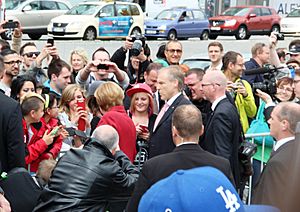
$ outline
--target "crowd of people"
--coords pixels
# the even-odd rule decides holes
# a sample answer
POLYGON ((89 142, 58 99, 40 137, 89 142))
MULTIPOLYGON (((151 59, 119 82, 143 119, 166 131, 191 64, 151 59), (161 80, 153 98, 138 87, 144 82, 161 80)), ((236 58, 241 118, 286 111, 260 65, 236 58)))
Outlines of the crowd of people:
POLYGON ((132 37, 126 37, 124 44, 111 55, 104 47, 96 48, 90 59, 85 50, 78 48, 71 52, 69 61, 62 60, 55 45, 47 44, 39 51, 33 41, 23 43, 20 24, 14 31, 11 45, 6 41, 0 39, 0 173, 0 209, 6 211, 173 211, 204 208, 208 211, 237 211, 246 207, 243 203, 245 185, 249 183, 249 176, 253 176, 252 204, 266 205, 263 211, 294 211, 299 205, 297 198, 300 182, 297 177, 300 173, 299 144, 296 128, 300 118, 300 40, 293 40, 287 50, 276 49, 277 39, 276 34, 271 33, 269 43, 255 43, 252 48, 252 58, 246 62, 242 53, 224 49, 219 41, 209 43, 207 51, 211 64, 204 69, 179 65, 184 48, 179 40, 171 40, 161 45, 155 59, 145 41, 139 55, 132 54, 132 37), (245 141, 244 135, 252 129, 258 114, 262 115, 275 145, 265 146, 261 143, 256 143, 258 150, 251 161, 252 155, 245 159, 239 148, 245 141), (188 199, 187 194, 201 199, 188 199), (168 192, 177 198, 175 202, 168 192), (187 180, 184 184, 180 178, 187 180))

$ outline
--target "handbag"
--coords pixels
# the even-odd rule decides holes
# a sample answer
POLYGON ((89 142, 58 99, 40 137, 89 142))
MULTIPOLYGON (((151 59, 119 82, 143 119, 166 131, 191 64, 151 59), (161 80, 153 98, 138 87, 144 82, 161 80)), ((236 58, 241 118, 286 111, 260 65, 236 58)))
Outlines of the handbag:
MULTIPOLYGON (((247 134, 251 134, 266 133, 270 132, 270 130, 267 122, 266 122, 264 114, 265 102, 262 101, 259 107, 256 118, 257 119, 253 120, 248 130, 247 129, 247 134)), ((265 139, 265 146, 272 147, 273 147, 274 140, 272 136, 266 136, 265 139)), ((257 145, 258 144, 262 145, 264 137, 262 136, 258 136, 260 137, 254 137, 254 141, 257 145)))

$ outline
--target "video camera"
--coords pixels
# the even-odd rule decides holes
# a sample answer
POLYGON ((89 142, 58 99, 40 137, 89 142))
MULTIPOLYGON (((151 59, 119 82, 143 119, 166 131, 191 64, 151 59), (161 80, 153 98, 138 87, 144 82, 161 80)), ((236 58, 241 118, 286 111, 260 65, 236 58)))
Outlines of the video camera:
MULTIPOLYGON (((132 40, 131 40, 133 43, 131 51, 133 57, 134 56, 138 56, 141 52, 141 51, 143 47, 145 50, 146 45, 146 37, 142 36, 144 35, 138 34, 134 34, 136 35, 131 35, 132 40)), ((145 54, 146 56, 146 53, 145 54)))
POLYGON ((255 93, 256 89, 259 89, 264 92, 270 94, 268 95, 272 95, 276 94, 277 90, 276 83, 276 74, 279 68, 277 68, 271 65, 267 65, 267 66, 261 68, 248 70, 249 71, 245 71, 245 75, 263 74, 264 79, 263 82, 257 82, 252 84, 253 90, 255 93))

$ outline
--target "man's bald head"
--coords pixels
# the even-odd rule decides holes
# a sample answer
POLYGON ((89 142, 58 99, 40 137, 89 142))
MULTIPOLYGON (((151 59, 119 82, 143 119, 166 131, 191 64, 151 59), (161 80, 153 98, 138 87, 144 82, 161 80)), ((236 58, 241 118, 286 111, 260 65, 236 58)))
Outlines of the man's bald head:
POLYGON ((204 75, 210 83, 215 83, 219 85, 220 87, 225 88, 226 88, 227 82, 227 81, 226 77, 222 71, 210 71, 208 72, 204 75))
POLYGON ((223 72, 219 71, 209 71, 203 76, 202 83, 202 89, 205 96, 208 101, 213 102, 218 98, 224 95, 226 90, 227 80, 223 72))
POLYGON ((117 148, 119 141, 119 136, 117 132, 112 126, 108 125, 102 125, 98 127, 97 127, 93 133, 91 137, 97 139, 100 143, 107 147, 111 152, 115 149, 117 148))

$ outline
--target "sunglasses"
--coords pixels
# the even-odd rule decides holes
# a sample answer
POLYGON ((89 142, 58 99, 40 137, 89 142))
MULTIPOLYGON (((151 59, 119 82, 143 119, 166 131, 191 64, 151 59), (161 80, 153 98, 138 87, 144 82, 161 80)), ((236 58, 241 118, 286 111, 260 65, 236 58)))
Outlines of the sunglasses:
POLYGON ((39 52, 30 52, 22 54, 25 55, 28 57, 33 57, 33 55, 37 56, 41 53, 39 52))

